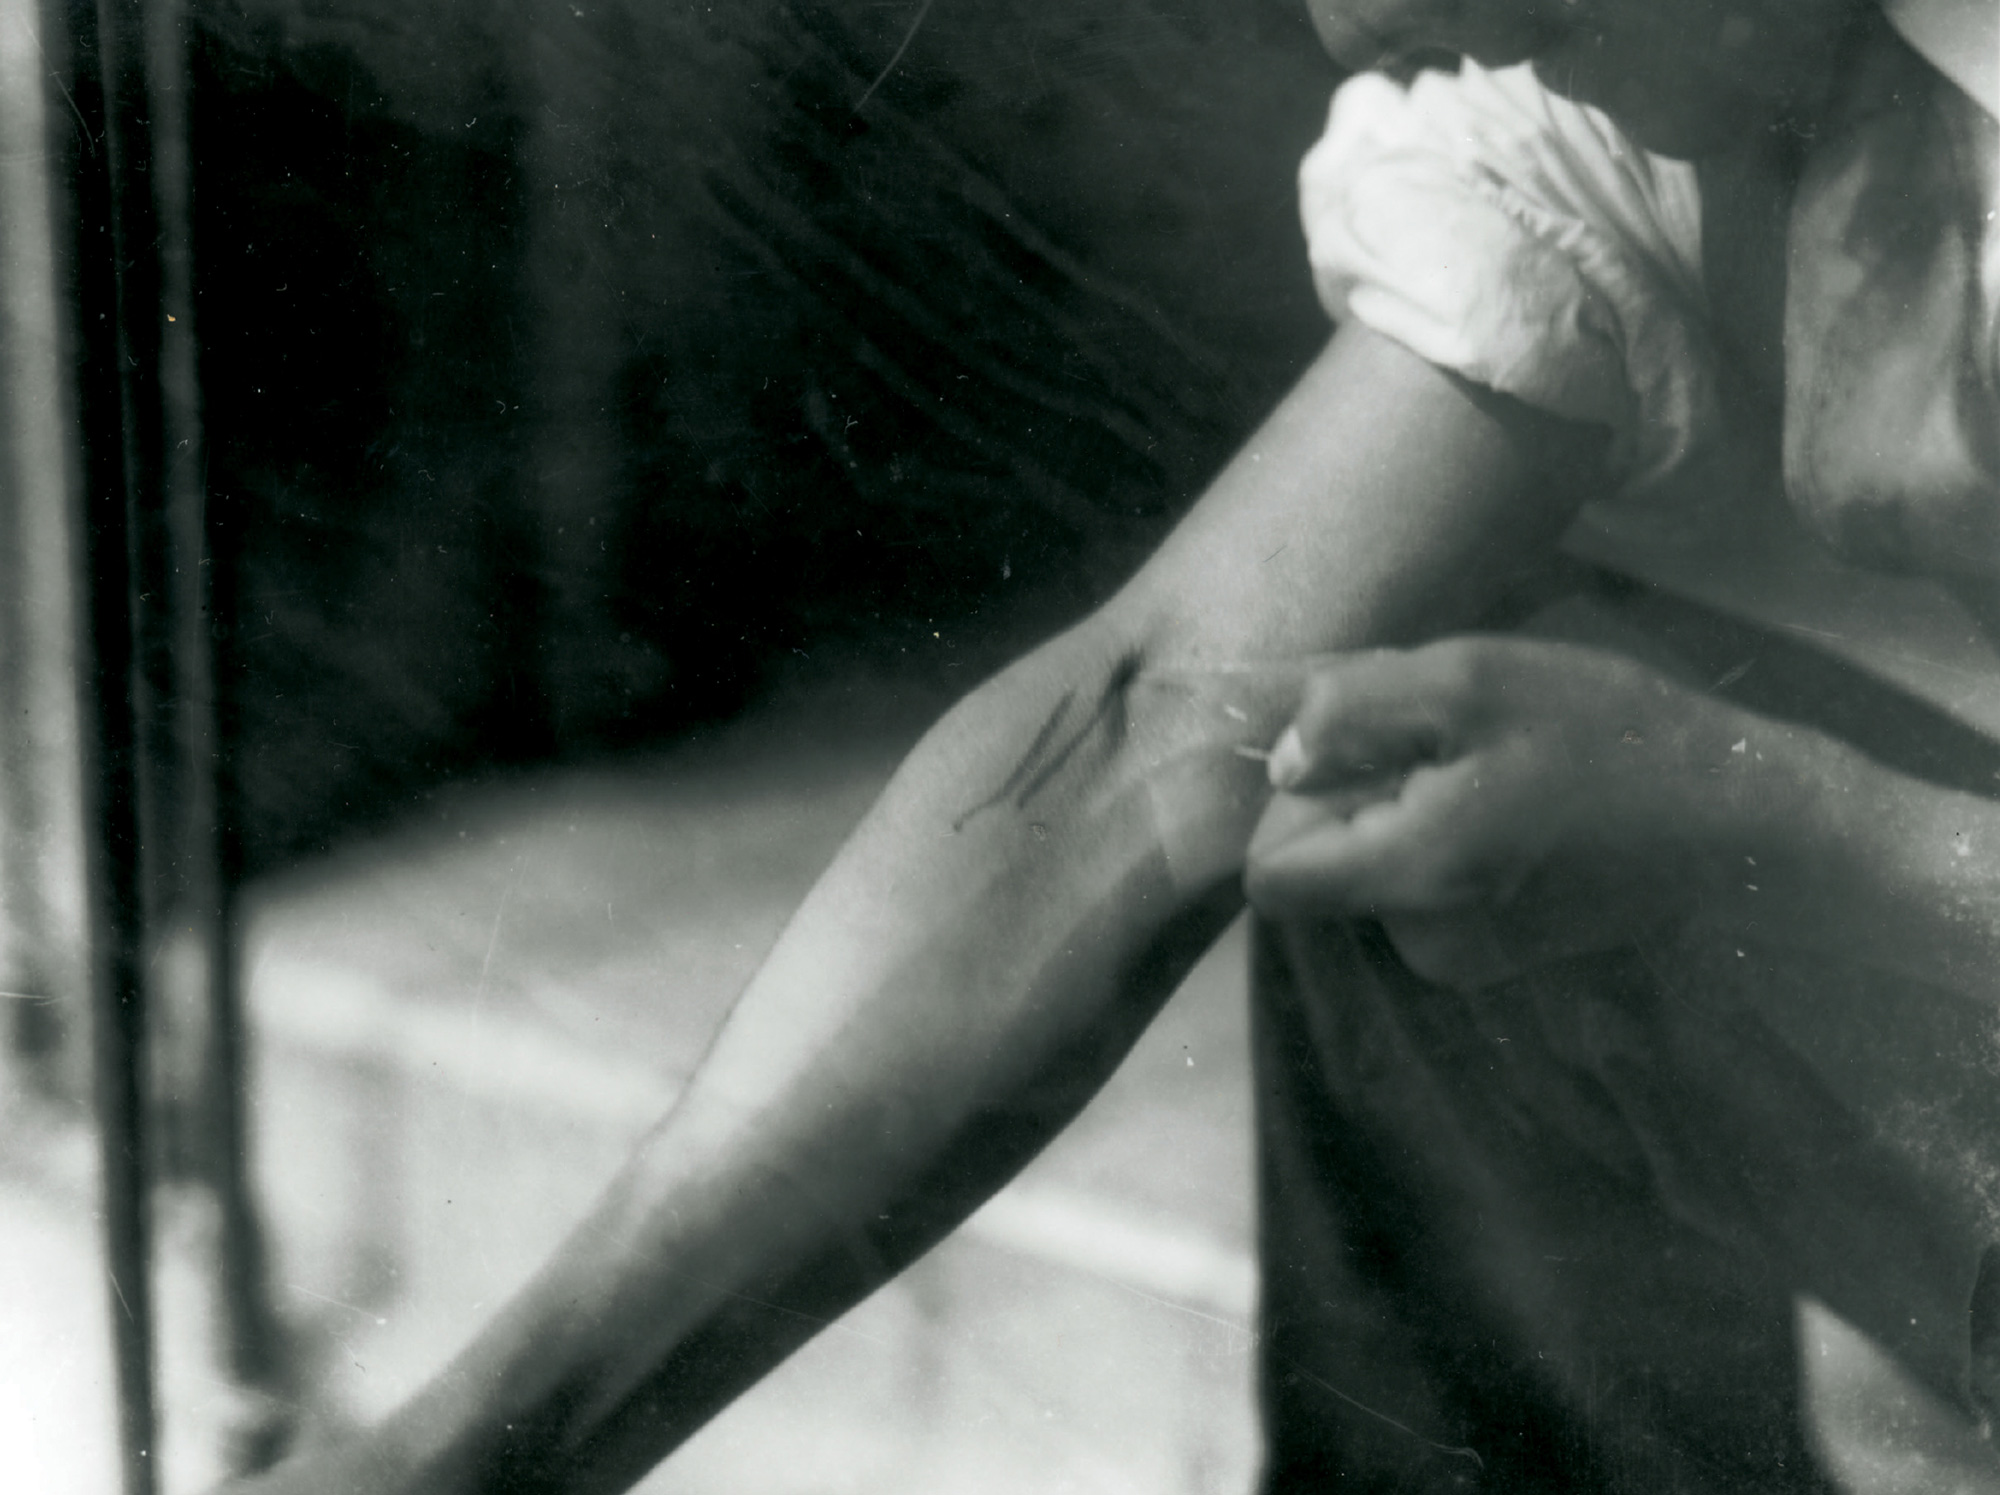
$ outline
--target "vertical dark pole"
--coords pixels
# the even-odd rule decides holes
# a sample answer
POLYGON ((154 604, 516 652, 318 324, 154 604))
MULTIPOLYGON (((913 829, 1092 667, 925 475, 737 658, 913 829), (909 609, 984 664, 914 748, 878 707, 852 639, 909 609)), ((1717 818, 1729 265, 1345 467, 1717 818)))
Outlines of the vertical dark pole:
POLYGON ((104 1208, 125 1486, 128 1495, 153 1495, 156 1419, 151 1305, 144 1055, 145 1018, 143 884, 141 864, 141 724, 146 718, 138 609, 142 558, 159 550, 148 543, 162 511, 159 282, 146 109, 144 16, 138 0, 71 0, 66 18, 77 61, 72 94, 87 138, 76 157, 76 283, 79 320, 79 414, 82 433, 90 664, 84 707, 95 749, 87 850, 93 932, 94 1084, 101 1135, 104 1208))
POLYGON ((141 620, 142 635, 160 639, 148 676, 153 697, 170 707, 156 724, 155 775, 145 827, 153 862, 154 928, 195 944, 207 998, 193 1143, 194 1161, 217 1206, 216 1278, 220 1348, 224 1370, 241 1386, 264 1393, 266 1416, 236 1432, 227 1460, 245 1473, 274 1461, 290 1429, 276 1413, 284 1378, 282 1333, 269 1304, 265 1240, 249 1171, 249 1121, 246 1104, 247 1041, 236 892, 240 879, 222 812, 230 781, 221 771, 204 450, 193 262, 193 164, 189 156, 187 0, 145 0, 152 201, 157 222, 164 511, 159 600, 141 620))
MULTIPOLYGON (((88 702, 97 745, 91 856, 97 1001, 96 1091, 103 1134, 107 1248, 115 1291, 116 1342, 127 1491, 147 1495, 154 1487, 156 1424, 148 1301, 148 1163, 157 1159, 145 1093, 149 955, 164 936, 191 941, 206 988, 206 1012, 162 1014, 168 1021, 200 1025, 205 1052, 192 1109, 181 1112, 180 1166, 192 1166, 218 1206, 219 1347, 230 1375, 277 1405, 283 1346, 267 1301, 263 1239, 249 1184, 239 943, 221 821, 205 483, 193 282, 185 7, 181 0, 63 0, 76 63, 75 99, 85 139, 74 156, 79 405, 86 500, 88 610, 96 667, 88 702)), ((240 1468, 269 1463, 287 1432, 283 1421, 266 1416, 226 1456, 240 1468)))

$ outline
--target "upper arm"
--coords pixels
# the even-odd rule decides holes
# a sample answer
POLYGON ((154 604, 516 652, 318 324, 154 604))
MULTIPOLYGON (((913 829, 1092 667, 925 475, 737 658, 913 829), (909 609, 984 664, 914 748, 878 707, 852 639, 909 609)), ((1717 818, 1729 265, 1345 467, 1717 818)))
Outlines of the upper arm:
POLYGON ((1106 608, 1103 621, 1155 660, 1203 663, 1275 661, 1318 652, 1412 641, 1469 624, 1520 574, 1547 558, 1601 469, 1607 432, 1547 415, 1465 383, 1355 323, 1343 329, 1151 560, 1106 608))
POLYGON ((886 870, 926 837, 977 829, 982 839, 964 850, 996 879, 1032 867, 1034 888, 1066 911, 1110 900, 1143 927, 1236 873, 1267 790, 1256 757, 1294 714, 1312 655, 1417 641, 1472 624, 1522 575, 1549 559, 1589 484, 1601 474, 1606 434, 1470 386, 1365 328, 1345 327, 1142 570, 1093 619, 1040 649, 963 702, 907 764, 876 847, 886 870), (1177 893, 1164 899, 1103 870, 1155 861, 1177 893))

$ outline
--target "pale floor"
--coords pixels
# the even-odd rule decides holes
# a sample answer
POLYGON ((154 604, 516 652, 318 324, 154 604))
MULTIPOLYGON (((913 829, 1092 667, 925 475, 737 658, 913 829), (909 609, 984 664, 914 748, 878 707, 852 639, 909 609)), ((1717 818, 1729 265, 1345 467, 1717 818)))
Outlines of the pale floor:
MULTIPOLYGON (((443 1361, 547 1252, 666 1103, 791 907, 876 791, 911 731, 811 702, 780 709, 646 763, 451 793, 405 828, 255 891, 250 981, 257 1032, 257 1164, 278 1250, 274 1289, 306 1360, 310 1407, 327 1427, 379 1416, 443 1361)), ((651 1495, 815 1495, 1043 1491, 1098 1495, 1240 1495, 1254 1480, 1250 1108, 1240 934, 1231 933, 1200 966, 1085 1117, 964 1231, 814 1342, 647 1480, 651 1495)), ((0 1131, 0 1491, 96 1495, 114 1488, 104 1280, 93 1231, 90 1140, 84 1126, 11 1104, 0 1131)), ((2000 1491, 1989 1450, 1853 1330, 1806 1304, 1800 1338, 1823 1450, 1856 1495, 2000 1491)), ((159 1291, 167 1420, 160 1456, 167 1495, 198 1491, 215 1475, 218 1438, 245 1411, 203 1354, 205 1215, 191 1200, 162 1199, 159 1291)))
MULTIPOLYGON (((313 1401, 336 1422, 379 1416, 449 1354, 554 1245, 672 1093, 786 915, 884 780, 910 733, 851 701, 787 706, 643 764, 447 794, 417 823, 255 891, 249 970, 257 1034, 257 1168, 279 1249, 275 1291, 311 1366, 313 1401)), ((651 1477, 651 1492, 1062 1491, 1168 1495, 1247 1491, 1253 1478, 1249 1099, 1239 937, 1232 936, 1204 963, 1089 1112, 1009 1192, 910 1272, 831 1328, 651 1477)), ((19 1390, 0 1409, 0 1488, 83 1495, 111 1487, 101 1281, 88 1230, 88 1146, 75 1137, 67 1185, 27 1171, 0 1201, 0 1328, 19 1390)), ((200 1361, 199 1213, 168 1205, 165 1315, 176 1338, 164 1448, 169 1495, 198 1488, 213 1471, 213 1436, 236 1409, 200 1361)))

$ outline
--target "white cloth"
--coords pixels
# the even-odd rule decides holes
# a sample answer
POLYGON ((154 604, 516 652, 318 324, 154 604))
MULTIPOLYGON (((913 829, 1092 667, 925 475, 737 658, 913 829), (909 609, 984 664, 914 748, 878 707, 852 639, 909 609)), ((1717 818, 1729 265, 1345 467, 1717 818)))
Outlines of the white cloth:
POLYGON ((1444 368, 1559 415, 1610 426, 1619 473, 1640 488, 1656 484, 1681 465, 1717 423, 1715 384, 1702 287, 1700 197, 1693 167, 1641 151, 1602 113, 1553 95, 1524 66, 1490 72, 1467 60, 1457 75, 1423 73, 1408 90, 1378 74, 1357 75, 1336 92, 1326 133, 1301 167, 1301 208, 1316 285, 1330 313, 1354 318, 1444 368))
POLYGON ((1786 631, 1798 632, 2000 737, 2000 660, 1981 627, 1938 585, 1848 567, 1808 536, 1787 504, 1778 474, 1754 460, 1723 417, 1702 272, 1702 204, 1694 167, 1640 150, 1600 111, 1552 95, 1526 67, 1487 71, 1468 61, 1456 75, 1424 73, 1408 88, 1376 75, 1356 75, 1335 94, 1327 132, 1301 165, 1301 208, 1316 285, 1335 318, 1352 317, 1440 366, 1561 416, 1606 424, 1613 433, 1615 496, 1587 507, 1566 543, 1571 552, 1786 631))

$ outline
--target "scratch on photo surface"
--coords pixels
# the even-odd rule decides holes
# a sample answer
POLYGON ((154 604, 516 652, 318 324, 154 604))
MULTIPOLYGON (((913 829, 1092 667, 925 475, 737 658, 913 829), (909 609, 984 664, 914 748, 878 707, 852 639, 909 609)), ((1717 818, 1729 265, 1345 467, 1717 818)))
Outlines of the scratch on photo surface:
POLYGON ((1725 689, 1741 680, 1749 673, 1757 661, 1754 656, 1730 668, 1713 682, 1713 689, 1725 689))
POLYGON ((1102 1273, 1085 1269, 1090 1276, 1134 1297, 1162 1308, 1213 1324, 1233 1333, 1244 1335, 1254 1347, 1259 1338, 1257 1332, 1241 1322, 1182 1303, 1161 1297, 1102 1273))
POLYGON ((883 68, 868 86, 854 107, 853 114, 858 115, 877 91, 893 73, 904 57, 926 20, 935 0, 924 0, 897 48, 883 68))
POLYGON ((1794 623, 1777 624, 1784 632, 1858 649, 1882 659, 1890 660, 1906 666, 1942 673, 1968 680, 1986 679, 1984 668, 1956 664, 1933 655, 1921 654, 1907 650, 1887 648, 1866 639, 1853 639, 1847 634, 1794 623))
POLYGON ((386 1326, 388 1320, 364 1308, 312 1290, 296 1283, 286 1283, 291 1290, 305 1296, 371 1320, 378 1326, 386 1326))
POLYGON ((129 1320, 136 1323, 136 1319, 124 1294, 115 1274, 107 1269, 106 1275, 120 1304, 129 1320))
POLYGON ((1447 1445, 1428 1438, 1388 1414, 1366 1404, 1320 1377, 1288 1361, 1288 1368, 1350 1406, 1436 1451, 1449 1456, 1470 1459, 1475 1466, 1484 1471, 1483 1458, 1470 1446, 1447 1445))
POLYGON ((71 109, 78 123, 87 148, 94 157, 98 141, 91 133, 87 122, 64 80, 44 48, 37 32, 32 26, 24 26, 24 29, 49 70, 48 75, 71 109))
POLYGON ((496 950, 506 910, 519 883, 525 865, 526 853, 522 853, 517 859, 513 874, 503 892, 493 920, 482 962, 475 997, 475 1007, 482 1012, 491 963, 496 950))

